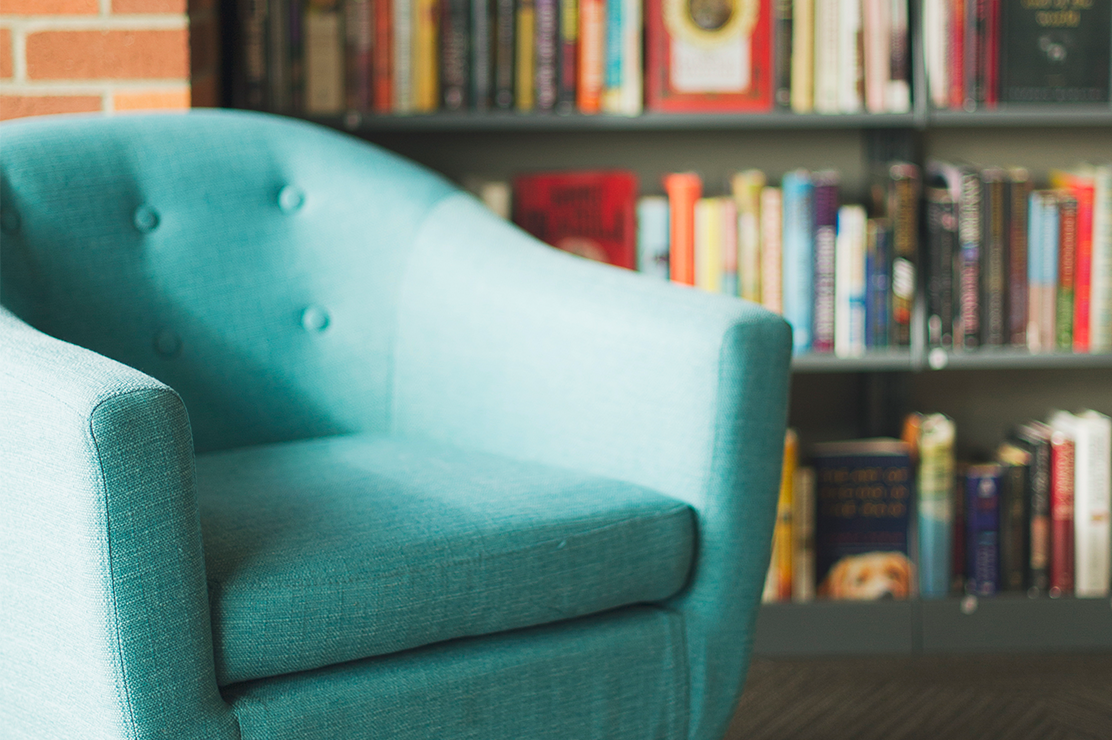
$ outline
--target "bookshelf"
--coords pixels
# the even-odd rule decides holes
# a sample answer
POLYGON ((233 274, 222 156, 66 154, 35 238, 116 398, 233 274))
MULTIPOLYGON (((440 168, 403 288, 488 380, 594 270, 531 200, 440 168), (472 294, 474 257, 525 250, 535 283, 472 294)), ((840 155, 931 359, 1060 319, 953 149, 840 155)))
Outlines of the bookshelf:
MULTIPOLYGON (((933 110, 927 103, 922 41, 917 34, 920 2, 912 0, 912 108, 901 114, 795 114, 787 112, 728 114, 645 113, 633 116, 474 111, 385 116, 358 112, 307 118, 382 145, 462 183, 469 175, 505 181, 521 171, 621 168, 637 173, 643 194, 661 194, 661 175, 690 169, 701 173, 709 195, 725 194, 728 175, 746 168, 762 169, 774 183, 792 168, 838 169, 846 200, 863 201, 873 163, 899 157, 922 163, 931 158, 1029 167, 1039 178, 1051 167, 1067 167, 1081 160, 1112 160, 1112 104, 1009 105, 990 110, 933 110)), ((959 458, 992 450, 1012 424, 1028 418, 1044 418, 1049 409, 1088 407, 1112 415, 1112 354, 1032 353, 1008 349, 953 352, 926 349, 921 306, 911 347, 848 358, 807 354, 794 358, 790 423, 799 430, 803 447, 817 442, 893 433, 908 410, 941 411, 957 421, 959 458)), ((1112 601, 1105 599, 1030 599, 1002 595, 970 603, 956 598, 933 601, 784 603, 761 606, 754 652, 767 656, 986 651, 1112 650, 1112 601)))

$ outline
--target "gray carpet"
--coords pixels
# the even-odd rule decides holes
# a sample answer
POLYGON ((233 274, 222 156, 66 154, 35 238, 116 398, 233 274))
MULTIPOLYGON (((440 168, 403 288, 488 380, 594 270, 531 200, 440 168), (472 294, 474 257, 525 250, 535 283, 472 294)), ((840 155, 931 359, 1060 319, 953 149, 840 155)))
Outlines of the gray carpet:
POLYGON ((1022 655, 926 656, 891 658, 754 659, 744 693, 725 740, 874 740, 993 740, 1107 740, 1112 738, 1112 654, 1092 655, 1022 655))

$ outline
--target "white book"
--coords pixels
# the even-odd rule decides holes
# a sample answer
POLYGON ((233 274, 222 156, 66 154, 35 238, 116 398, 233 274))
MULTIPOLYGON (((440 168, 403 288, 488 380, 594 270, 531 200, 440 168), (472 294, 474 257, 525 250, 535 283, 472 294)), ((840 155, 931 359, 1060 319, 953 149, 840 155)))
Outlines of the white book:
POLYGON ((1093 168, 1095 185, 1093 219, 1090 350, 1094 353, 1112 351, 1112 163, 1093 168))
POLYGON ((721 215, 717 198, 705 197, 696 201, 694 216, 694 252, 695 286, 714 293, 720 292, 723 261, 721 253, 721 215))
POLYGON ((862 9, 861 0, 840 0, 838 7, 838 73, 837 77, 838 93, 838 110, 843 113, 857 113, 863 109, 863 68, 861 54, 862 9))
POLYGON ((618 103, 616 112, 624 115, 635 116, 642 112, 643 104, 643 71, 641 42, 643 33, 643 21, 641 0, 622 0, 622 30, 621 39, 622 77, 618 103))
POLYGON ((949 0, 923 0, 923 38, 928 91, 932 107, 944 109, 948 107, 949 94, 948 65, 948 38, 949 0))
POLYGON ((637 203, 637 257, 638 271, 665 281, 670 280, 669 267, 669 206, 667 196, 642 196, 637 203))
POLYGON ((888 92, 891 63, 891 36, 889 12, 889 0, 863 0, 862 8, 865 87, 865 99, 866 109, 871 113, 883 113, 888 111, 888 92))
POLYGON ((761 302, 764 307, 779 314, 783 313, 782 283, 782 191, 776 187, 766 187, 761 190, 760 215, 761 253, 760 257, 761 275, 761 302))
POLYGON ((835 249, 835 355, 842 357, 861 356, 865 351, 865 295, 866 289, 865 270, 866 212, 861 205, 848 205, 840 208, 838 214, 838 230, 835 249))
POLYGON ((909 34, 908 0, 889 0, 888 24, 890 35, 889 47, 890 53, 890 65, 888 79, 888 113, 905 113, 911 111, 911 48, 909 34))
POLYGON ((830 114, 839 112, 838 80, 839 68, 839 0, 815 0, 814 27, 815 31, 814 74, 814 110, 819 113, 830 114))
POLYGON ((1053 414, 1050 420, 1051 426, 1073 440, 1075 446, 1074 469, 1074 573, 1075 595, 1081 597, 1103 597, 1109 595, 1110 573, 1112 569, 1112 515, 1109 466, 1112 462, 1112 419, 1094 411, 1087 411, 1076 414, 1060 411, 1053 414))

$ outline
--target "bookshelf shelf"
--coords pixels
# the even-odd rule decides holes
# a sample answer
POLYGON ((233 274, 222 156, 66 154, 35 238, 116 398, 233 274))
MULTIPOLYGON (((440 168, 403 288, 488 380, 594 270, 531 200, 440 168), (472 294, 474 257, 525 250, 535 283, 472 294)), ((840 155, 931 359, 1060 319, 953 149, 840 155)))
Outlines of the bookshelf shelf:
POLYGON ((982 110, 973 112, 950 110, 933 110, 928 113, 927 128, 988 127, 1011 127, 1016 128, 1049 126, 1062 127, 1112 126, 1112 106, 1105 103, 1095 104, 1078 104, 1007 106, 992 110, 982 110))
POLYGON ((911 350, 869 353, 859 357, 839 357, 827 354, 806 354, 792 357, 792 370, 796 373, 868 372, 897 371, 910 371, 915 369, 911 350))
POLYGON ((756 655, 771 656, 862 655, 966 652, 1112 651, 1112 600, 1105 598, 1029 599, 1023 596, 1000 595, 990 598, 980 598, 867 602, 821 601, 806 603, 763 604, 759 613, 754 648, 756 655))
POLYGON ((828 354, 807 354, 793 357, 792 370, 796 373, 837 373, 906 371, 911 372, 957 370, 1097 369, 1112 369, 1112 353, 1089 354, 1064 352, 1046 353, 1032 353, 1022 349, 1003 348, 997 349, 982 349, 971 352, 957 352, 935 349, 924 352, 917 347, 910 350, 869 353, 859 357, 839 357, 828 354))

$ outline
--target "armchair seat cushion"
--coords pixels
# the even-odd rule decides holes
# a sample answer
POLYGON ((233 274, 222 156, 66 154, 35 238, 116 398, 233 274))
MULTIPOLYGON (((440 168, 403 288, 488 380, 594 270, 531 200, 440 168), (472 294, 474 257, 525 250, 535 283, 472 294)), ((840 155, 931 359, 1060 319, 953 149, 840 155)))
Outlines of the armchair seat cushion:
POLYGON ((576 617, 634 603, 657 601, 677 593, 687 580, 695 545, 695 518, 688 505, 643 487, 583 473, 426 442, 389 437, 354 435, 277 444, 197 456, 197 487, 212 617, 218 682, 223 685, 386 654, 459 637, 488 634, 576 617))

